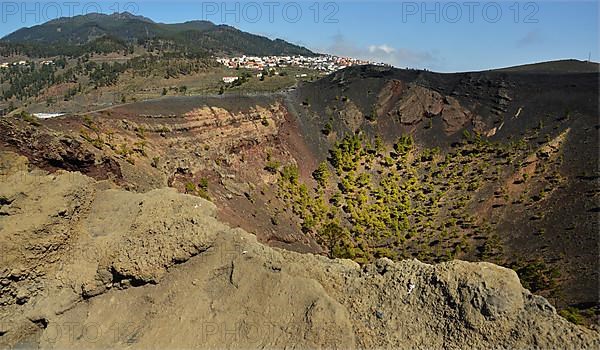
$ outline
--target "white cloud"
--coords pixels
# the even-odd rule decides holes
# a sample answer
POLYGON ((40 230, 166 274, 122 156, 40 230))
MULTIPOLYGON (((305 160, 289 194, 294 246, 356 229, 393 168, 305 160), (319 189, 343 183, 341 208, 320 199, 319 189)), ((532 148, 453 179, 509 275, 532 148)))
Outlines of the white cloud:
POLYGON ((326 48, 318 50, 320 52, 328 53, 340 56, 344 56, 369 60, 371 61, 387 63, 397 67, 426 68, 431 69, 436 67, 441 62, 435 53, 424 51, 419 51, 406 48, 394 47, 388 44, 375 44, 362 47, 356 45, 350 42, 341 34, 337 34, 332 39, 332 44, 326 48))
POLYGON ((375 53, 378 51, 382 51, 387 54, 391 54, 395 52, 397 50, 392 47, 388 46, 387 44, 383 44, 378 46, 372 45, 369 48, 369 52, 371 53, 375 53))

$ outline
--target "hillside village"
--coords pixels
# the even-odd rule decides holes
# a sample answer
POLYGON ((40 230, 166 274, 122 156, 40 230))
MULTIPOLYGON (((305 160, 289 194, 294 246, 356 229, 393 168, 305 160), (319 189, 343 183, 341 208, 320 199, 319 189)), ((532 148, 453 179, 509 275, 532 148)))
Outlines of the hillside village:
MULTIPOLYGON (((348 57, 342 57, 330 55, 323 55, 311 57, 299 55, 297 56, 265 56, 261 57, 255 56, 244 56, 227 58, 217 58, 217 62, 229 68, 234 69, 241 68, 259 70, 267 70, 271 68, 282 68, 293 67, 311 69, 323 72, 325 75, 348 67, 360 65, 366 65, 391 66, 385 63, 375 62, 348 57)), ((26 65, 31 63, 25 60, 21 60, 16 62, 4 62, 0 63, 0 69, 7 68, 11 66, 26 65)), ((41 65, 50 65, 54 63, 52 60, 44 60, 37 63, 41 65)))
POLYGON ((268 56, 260 57, 244 55, 240 57, 222 58, 218 58, 217 61, 229 68, 234 69, 241 68, 259 70, 266 70, 279 67, 279 68, 294 67, 312 69, 328 74, 338 70, 353 66, 369 64, 383 66, 388 66, 387 64, 352 58, 329 55, 324 55, 308 57, 300 55, 294 56, 268 56))

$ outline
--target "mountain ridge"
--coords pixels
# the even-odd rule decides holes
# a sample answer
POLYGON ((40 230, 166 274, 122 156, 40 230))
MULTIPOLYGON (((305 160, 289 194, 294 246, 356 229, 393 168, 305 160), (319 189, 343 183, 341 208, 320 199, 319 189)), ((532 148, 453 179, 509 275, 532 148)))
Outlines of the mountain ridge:
POLYGON ((154 40, 166 41, 171 42, 181 47, 183 51, 191 50, 196 51, 201 51, 207 54, 235 54, 268 55, 300 54, 310 56, 316 55, 311 50, 285 41, 281 39, 272 39, 262 36, 244 32, 228 25, 217 25, 209 21, 189 21, 181 23, 157 23, 148 18, 124 12, 109 15, 96 13, 72 17, 63 17, 38 25, 19 29, 3 37, 0 42, 15 44, 21 44, 34 43, 46 45, 62 45, 81 46, 103 37, 109 37, 136 44, 154 40))
POLYGON ((566 74, 569 73, 597 73, 600 71, 600 67, 599 63, 574 59, 558 59, 560 60, 543 61, 539 62, 527 63, 514 66, 504 67, 491 69, 490 71, 501 72, 524 73, 566 74))

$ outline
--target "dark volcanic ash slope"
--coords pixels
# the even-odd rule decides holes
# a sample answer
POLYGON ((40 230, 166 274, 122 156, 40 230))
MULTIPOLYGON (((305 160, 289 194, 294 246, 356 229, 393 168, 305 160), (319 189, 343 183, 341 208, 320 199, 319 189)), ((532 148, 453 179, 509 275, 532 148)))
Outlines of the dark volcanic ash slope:
POLYGON ((477 131, 493 140, 504 140, 521 135, 525 130, 536 127, 542 119, 553 127, 568 116, 574 119, 583 117, 592 128, 595 124, 587 119, 597 117, 598 109, 598 64, 593 64, 596 70, 570 73, 566 62, 557 66, 564 70, 545 71, 544 67, 556 67, 554 62, 535 65, 531 72, 525 66, 496 71, 447 74, 369 66, 354 67, 337 72, 312 84, 306 84, 296 92, 296 99, 309 113, 303 113, 306 128, 313 127, 305 133, 313 137, 316 144, 323 143, 323 137, 319 137, 323 125, 330 119, 335 130, 343 133, 353 132, 359 129, 385 137, 390 142, 395 142, 397 137, 405 133, 414 133, 419 141, 432 145, 447 146, 461 137, 464 129, 477 131), (425 128, 429 119, 435 124, 441 124, 441 128, 425 128), (377 118, 377 123, 370 123, 367 117, 373 115, 377 118))
POLYGON ((542 293, 561 306, 574 305, 584 308, 598 307, 598 215, 600 188, 598 168, 599 140, 598 83, 599 77, 597 64, 574 61, 560 61, 487 72, 443 74, 412 70, 400 70, 377 67, 357 67, 337 72, 315 83, 300 87, 295 93, 301 131, 319 160, 325 159, 333 144, 358 132, 368 140, 380 135, 388 144, 395 143, 401 135, 412 135, 419 149, 439 147, 443 154, 455 154, 472 168, 494 167, 495 175, 485 176, 483 189, 468 194, 472 197, 466 210, 492 226, 489 236, 501 240, 503 252, 494 256, 462 255, 467 259, 481 259, 512 266, 534 281, 528 286, 542 293), (489 159, 481 156, 495 148, 507 149, 518 145, 523 150, 507 164, 502 151, 489 159), (466 159, 474 147, 463 145, 483 142, 484 146, 478 158, 466 159), (471 135, 478 135, 476 141, 465 142, 465 130, 471 135))

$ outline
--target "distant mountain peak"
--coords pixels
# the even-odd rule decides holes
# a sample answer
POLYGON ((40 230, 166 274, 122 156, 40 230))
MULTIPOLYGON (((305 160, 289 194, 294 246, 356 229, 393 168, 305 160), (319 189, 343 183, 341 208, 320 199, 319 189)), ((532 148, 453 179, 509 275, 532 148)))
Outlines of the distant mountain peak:
POLYGON ((192 20, 182 23, 185 24, 207 24, 214 25, 214 23, 206 20, 192 20))
POLYGON ((152 19, 139 15, 135 15, 129 12, 125 11, 120 13, 116 12, 110 15, 110 17, 117 19, 133 19, 145 22, 151 23, 155 23, 152 19))
POLYGON ((80 22, 93 22, 105 20, 109 19, 112 20, 138 20, 143 22, 156 23, 147 17, 135 15, 129 12, 115 12, 111 14, 107 14, 94 12, 82 15, 79 15, 71 17, 62 17, 51 20, 41 25, 42 26, 46 25, 59 24, 66 24, 80 22))
POLYGON ((74 46, 85 45, 102 37, 108 37, 117 39, 126 43, 138 43, 142 41, 158 39, 169 41, 173 43, 173 47, 186 52, 193 52, 212 55, 226 54, 231 55, 239 54, 260 55, 287 55, 298 54, 311 56, 315 54, 303 47, 280 40, 275 40, 244 32, 228 25, 216 25, 212 22, 200 20, 188 21, 184 23, 158 23, 146 17, 133 14, 129 12, 116 12, 112 14, 94 13, 72 17, 64 17, 52 20, 43 24, 20 29, 4 37, 2 41, 16 44, 33 43, 44 45, 64 44, 74 46))

